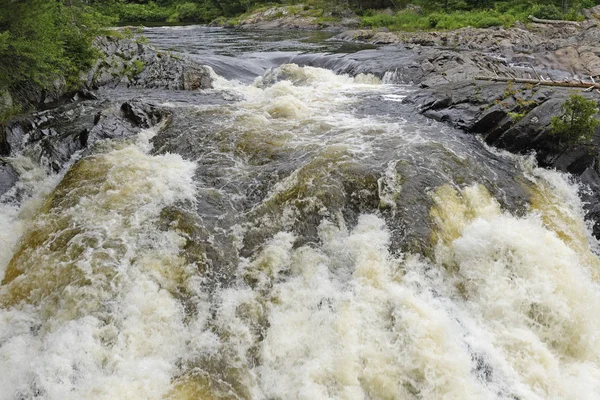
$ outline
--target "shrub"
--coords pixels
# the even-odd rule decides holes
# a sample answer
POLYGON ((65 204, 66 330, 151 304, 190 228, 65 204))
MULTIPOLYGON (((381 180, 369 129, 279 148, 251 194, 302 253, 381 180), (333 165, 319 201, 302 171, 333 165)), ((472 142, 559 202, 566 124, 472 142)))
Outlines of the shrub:
POLYGON ((428 17, 423 16, 411 10, 408 10, 397 13, 396 15, 392 15, 381 13, 370 16, 364 16, 362 19, 363 25, 374 27, 386 27, 392 30, 405 30, 426 29, 430 27, 430 25, 428 17))
POLYGON ((533 12, 533 15, 538 18, 545 19, 561 19, 562 15, 561 11, 554 5, 550 4, 546 4, 541 6, 533 12))
POLYGON ((573 94, 565 101, 561 107, 562 115, 551 117, 551 133, 559 137, 559 141, 565 143, 590 142, 596 128, 600 125, 600 121, 593 116, 598 113, 597 102, 593 100, 589 100, 580 95, 573 94))
POLYGON ((153 2, 145 4, 130 3, 122 4, 119 9, 118 12, 121 22, 165 22, 172 13, 170 9, 160 6, 153 2))
POLYGON ((504 25, 503 21, 500 18, 492 16, 485 16, 475 23, 475 27, 480 28, 486 28, 496 26, 500 26, 504 25))

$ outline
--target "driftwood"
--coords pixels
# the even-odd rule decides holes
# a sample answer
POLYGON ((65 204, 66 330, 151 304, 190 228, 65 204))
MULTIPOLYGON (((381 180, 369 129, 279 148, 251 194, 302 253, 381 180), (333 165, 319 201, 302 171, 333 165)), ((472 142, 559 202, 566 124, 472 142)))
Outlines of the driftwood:
POLYGON ((537 23, 545 24, 560 25, 572 25, 577 27, 581 27, 581 26, 578 22, 574 21, 560 20, 556 20, 540 19, 535 17, 529 14, 529 18, 532 22, 537 23))
POLYGON ((594 89, 600 89, 600 83, 589 82, 579 81, 558 81, 530 79, 517 78, 501 77, 494 77, 476 76, 474 80, 482 80, 500 82, 507 82, 522 83, 527 84, 548 86, 569 87, 579 88, 594 89))

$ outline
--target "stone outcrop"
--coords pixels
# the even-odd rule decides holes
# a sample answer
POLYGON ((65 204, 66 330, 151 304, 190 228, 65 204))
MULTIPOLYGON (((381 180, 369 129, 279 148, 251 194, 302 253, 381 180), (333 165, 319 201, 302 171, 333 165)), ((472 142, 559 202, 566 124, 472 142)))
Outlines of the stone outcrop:
MULTIPOLYGON (((158 125, 169 120, 172 116, 168 110, 137 99, 113 104, 99 101, 93 90, 104 86, 117 87, 181 90, 199 90, 213 87, 211 69, 192 60, 159 51, 132 38, 119 38, 115 36, 104 36, 96 39, 95 46, 102 55, 88 72, 81 75, 82 89, 67 93, 64 82, 58 79, 52 90, 41 91, 33 85, 23 88, 16 94, 2 93, 2 107, 11 107, 15 98, 20 103, 39 107, 43 105, 51 109, 13 118, 0 127, 0 157, 12 157, 23 152, 38 162, 49 171, 59 172, 76 152, 84 151, 98 141, 106 139, 123 139, 136 134, 142 129, 158 125)), ((0 160, 0 196, 9 190, 18 179, 17 173, 8 162, 0 160)))
POLYGON ((11 93, 7 92, 0 92, 0 113, 6 111, 15 106, 25 110, 48 108, 53 107, 56 103, 75 101, 93 96, 90 91, 105 86, 123 86, 145 88, 161 88, 175 90, 189 90, 206 89, 212 87, 212 76, 209 68, 193 60, 176 56, 167 52, 161 52, 133 38, 124 38, 116 36, 100 36, 95 40, 94 45, 101 55, 91 69, 80 76, 80 89, 74 90, 68 86, 64 77, 58 76, 51 87, 42 90, 37 85, 25 83, 11 93))
MULTIPOLYGON (((121 104, 102 102, 95 104, 69 104, 50 110, 38 112, 25 117, 16 118, 6 123, 0 136, 3 140, 0 144, 0 157, 10 157, 23 153, 38 161, 47 171, 59 172, 71 159, 75 153, 89 149, 97 142, 108 139, 123 139, 134 136, 143 129, 164 126, 171 120, 172 115, 170 111, 139 99, 132 99, 121 104), (90 108, 103 108, 98 113, 90 113, 90 108)), ((0 196, 9 190, 16 182, 18 178, 16 171, 7 162, 0 160, 0 196)))
MULTIPOLYGON (((561 143, 560 139, 551 134, 551 117, 561 114, 561 106, 569 96, 573 94, 574 89, 567 88, 470 81, 463 81, 421 90, 407 97, 406 102, 414 103, 425 116, 451 124, 456 127, 472 133, 481 135, 487 144, 519 154, 535 152, 539 165, 571 173, 592 190, 581 193, 587 208, 588 217, 594 221, 594 235, 600 238, 600 128, 597 129, 590 143, 571 144, 561 143)), ((578 94, 596 101, 600 100, 599 93, 577 90, 578 94)))
MULTIPOLYGON (((390 32, 385 29, 365 29, 346 31, 336 36, 338 40, 365 42, 377 44, 401 45, 420 53, 437 53, 448 52, 456 54, 450 58, 447 54, 443 58, 449 61, 449 65, 442 65, 432 72, 439 75, 445 73, 448 81, 453 82, 464 80, 463 75, 452 73, 456 66, 455 59, 460 59, 469 71, 467 75, 477 70, 491 76, 510 76, 536 78, 540 74, 547 78, 561 79, 568 76, 579 79, 592 77, 600 79, 600 21, 597 7, 587 11, 588 19, 578 27, 571 25, 552 25, 531 23, 526 26, 520 22, 510 29, 499 27, 480 29, 468 27, 452 31, 428 32, 390 32), (492 64, 493 68, 486 68, 480 61, 483 57, 497 58, 506 68, 498 68, 492 64)), ((444 79, 436 79, 431 83, 441 83, 444 79)), ((426 62, 426 68, 430 68, 426 62)))
POLYGON ((130 87, 151 88, 161 88, 175 90, 189 90, 206 89, 212 87, 212 76, 209 68, 189 59, 159 51, 142 43, 137 42, 133 39, 120 39, 109 36, 98 37, 94 46, 99 49, 102 55, 93 67, 82 78, 88 88, 96 88, 108 85, 110 86, 125 85, 130 87))
POLYGON ((524 71, 516 71, 502 59, 477 51, 460 52, 438 48, 421 46, 412 49, 414 54, 409 61, 398 66, 388 74, 394 82, 401 82, 417 84, 423 87, 433 87, 451 82, 460 82, 471 79, 475 76, 480 75, 518 76, 523 77, 527 76, 524 71))
POLYGON ((318 9, 314 9, 307 5, 301 4, 294 5, 271 7, 267 9, 258 10, 244 16, 240 20, 228 21, 216 25, 222 25, 230 27, 238 27, 243 29, 262 30, 286 29, 293 30, 327 30, 339 32, 341 30, 359 28, 360 22, 356 15, 346 7, 342 7, 326 12, 318 9))

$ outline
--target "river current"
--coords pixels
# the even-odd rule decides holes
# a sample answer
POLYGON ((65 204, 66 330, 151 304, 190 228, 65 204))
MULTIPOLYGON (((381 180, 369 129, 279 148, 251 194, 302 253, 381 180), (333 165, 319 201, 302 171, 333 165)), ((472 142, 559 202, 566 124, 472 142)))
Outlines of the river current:
POLYGON ((600 399, 600 265, 597 242, 586 223, 578 186, 566 175, 536 167, 534 157, 516 156, 489 148, 475 137, 422 117, 402 99, 416 87, 396 83, 386 64, 402 56, 397 49, 354 46, 330 40, 325 33, 244 32, 195 26, 147 29, 144 34, 159 48, 197 58, 215 70, 214 90, 192 93, 120 89, 105 90, 101 95, 116 100, 142 96, 174 111, 173 122, 162 130, 147 129, 131 140, 104 142, 60 174, 47 174, 24 154, 12 163, 21 166, 20 202, 0 202, 0 399, 358 399, 492 399, 600 399))

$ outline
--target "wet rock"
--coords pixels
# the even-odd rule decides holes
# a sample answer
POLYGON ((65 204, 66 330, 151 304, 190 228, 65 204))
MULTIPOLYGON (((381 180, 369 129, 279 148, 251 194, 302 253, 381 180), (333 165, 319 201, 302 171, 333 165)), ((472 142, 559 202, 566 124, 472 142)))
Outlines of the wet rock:
POLYGON ((149 128, 162 122, 171 119, 172 113, 163 108, 158 107, 139 99, 133 99, 122 104, 120 109, 124 116, 132 122, 136 126, 143 128, 149 128))
POLYGON ((11 165, 1 160, 0 161, 0 197, 14 186, 18 179, 18 174, 11 165))
POLYGON ((95 116, 95 124, 87 135, 86 146, 89 146, 100 140, 107 139, 121 139, 133 136, 143 129, 149 128, 170 121, 172 117, 172 113, 168 110, 146 102, 140 99, 135 99, 126 102, 120 105, 115 105, 102 111, 95 116))
POLYGON ((0 155, 5 156, 14 156, 18 154, 28 147, 43 141, 56 140, 64 135, 71 136, 79 133, 86 124, 91 125, 92 119, 85 111, 83 105, 73 104, 68 104, 51 110, 49 110, 33 113, 27 116, 16 117, 7 122, 0 133, 0 155))
POLYGON ((83 150, 100 140, 107 139, 122 139, 135 135, 142 129, 149 128, 169 121, 171 117, 171 112, 165 109, 135 98, 122 104, 114 104, 107 107, 107 103, 99 102, 85 105, 79 104, 69 104, 50 110, 38 112, 25 117, 14 118, 7 123, 0 135, 0 156, 14 156, 20 153, 24 152, 50 171, 59 172, 77 151, 83 150), (94 109, 104 107, 100 112, 94 113, 94 109))
MULTIPOLYGON (((567 145, 551 134, 551 117, 561 114, 561 106, 568 97, 573 94, 574 89, 557 87, 534 87, 523 85, 508 85, 504 83, 476 82, 471 81, 447 84, 417 92, 409 96, 405 101, 415 103, 424 115, 437 120, 447 122, 466 131, 481 135, 488 144, 514 153, 523 154, 534 152, 540 166, 551 168, 570 173, 591 190, 581 192, 590 219, 594 221, 594 235, 600 238, 600 128, 597 129, 591 143, 567 145)), ((579 94, 590 99, 599 100, 598 93, 578 91, 579 94)))

